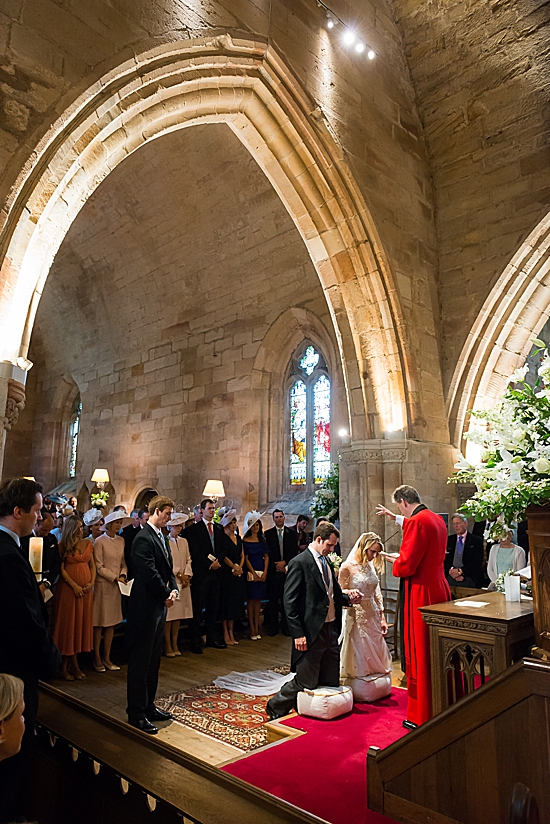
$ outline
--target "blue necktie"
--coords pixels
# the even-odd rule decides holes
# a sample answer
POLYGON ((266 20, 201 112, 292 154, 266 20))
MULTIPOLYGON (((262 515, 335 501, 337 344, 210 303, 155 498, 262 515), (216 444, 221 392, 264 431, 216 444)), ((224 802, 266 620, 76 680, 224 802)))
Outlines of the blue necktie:
POLYGON ((327 559, 322 555, 320 557, 321 561, 322 571, 323 577, 328 590, 330 586, 330 576, 327 559))
POLYGON ((457 541, 457 562, 460 566, 462 563, 464 547, 463 544, 464 540, 464 536, 460 535, 462 536, 458 536, 457 541))

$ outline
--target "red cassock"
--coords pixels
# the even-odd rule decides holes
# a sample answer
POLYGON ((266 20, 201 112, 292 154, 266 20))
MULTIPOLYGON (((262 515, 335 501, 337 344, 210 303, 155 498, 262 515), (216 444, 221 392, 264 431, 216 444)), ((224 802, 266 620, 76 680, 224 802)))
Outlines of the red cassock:
POLYGON ((405 595, 403 628, 408 697, 407 720, 420 725, 432 717, 431 675, 429 629, 422 618, 419 607, 445 602, 452 599, 444 571, 444 560, 448 538, 446 525, 440 516, 423 507, 404 521, 402 542, 399 557, 393 564, 393 575, 404 579, 405 595))

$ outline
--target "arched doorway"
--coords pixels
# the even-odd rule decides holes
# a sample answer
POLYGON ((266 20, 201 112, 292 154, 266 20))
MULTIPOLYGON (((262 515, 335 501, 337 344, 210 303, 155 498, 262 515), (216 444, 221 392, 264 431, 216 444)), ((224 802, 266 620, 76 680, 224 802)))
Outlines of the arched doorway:
POLYGON ((145 488, 139 492, 136 498, 135 503, 132 509, 146 509, 149 503, 158 493, 155 489, 151 488, 145 488))

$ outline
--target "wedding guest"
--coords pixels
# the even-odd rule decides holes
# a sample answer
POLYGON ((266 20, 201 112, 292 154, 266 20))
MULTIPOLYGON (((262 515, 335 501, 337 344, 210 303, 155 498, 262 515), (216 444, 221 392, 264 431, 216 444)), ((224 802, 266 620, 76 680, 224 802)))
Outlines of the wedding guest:
POLYGON ((193 574, 189 546, 185 537, 180 537, 182 527, 187 523, 188 517, 186 513, 174 513, 166 525, 169 530, 169 544, 172 556, 173 572, 178 586, 179 594, 172 608, 167 611, 166 621, 164 631, 165 655, 170 658, 182 655, 177 646, 181 619, 189 619, 193 616, 190 584, 193 574))
POLYGON ((246 595, 245 586, 245 576, 243 571, 245 560, 242 538, 238 533, 237 526, 236 510, 229 507, 220 509, 219 514, 226 538, 226 552, 222 569, 221 613, 224 638, 224 642, 228 645, 237 645, 234 635, 234 620, 243 620, 245 615, 244 604, 246 595))
POLYGON ((65 519, 60 543, 61 565, 61 577, 55 595, 55 624, 53 639, 63 655, 61 675, 66 681, 83 680, 87 677, 79 667, 77 655, 82 652, 90 652, 93 648, 93 590, 96 574, 92 542, 83 538, 83 523, 78 516, 72 515, 65 519))
POLYGON ((455 533, 448 538, 445 559, 445 572, 450 586, 476 588, 482 586, 482 570, 484 550, 483 545, 483 539, 467 531, 467 518, 458 512, 452 516, 452 526, 455 533))
POLYGON ((46 603, 46 607, 51 619, 50 610, 54 610, 51 604, 51 598, 60 575, 60 568, 61 564, 57 540, 51 533, 54 521, 51 514, 46 508, 42 506, 37 524, 31 534, 20 538, 20 546, 25 558, 29 558, 30 537, 40 537, 43 541, 42 568, 42 578, 38 586, 46 603))
POLYGON ((127 583, 127 570, 124 557, 124 538, 118 534, 121 528, 130 521, 128 516, 122 518, 123 512, 114 510, 104 518, 106 532, 95 541, 93 551, 96 569, 96 574, 93 607, 93 626, 94 668, 95 672, 117 671, 121 668, 111 661, 111 649, 116 625, 122 622, 121 594, 118 582, 127 583), (103 658, 101 654, 101 646, 103 632, 103 658))
POLYGON ((20 539, 34 530, 42 505, 41 486, 34 481, 18 478, 0 483, 0 671, 20 678, 24 684, 25 713, 27 725, 20 754, 0 765, 0 821, 14 821, 18 816, 25 815, 28 802, 25 779, 34 747, 34 729, 39 700, 38 681, 51 679, 59 667, 61 656, 47 632, 48 617, 36 577, 28 561, 20 551, 20 539))
POLYGON ((312 539, 312 533, 308 531, 309 522, 310 520, 308 516, 304 515, 299 515, 296 523, 294 527, 291 528, 297 532, 297 539, 298 551, 301 552, 307 549, 312 539))
POLYGON ((59 512, 55 518, 55 527, 51 530, 51 534, 55 537, 59 544, 61 539, 63 523, 64 519, 62 514, 59 512))
POLYGON ((285 513, 280 509, 275 509, 272 514, 274 526, 265 532, 265 540, 269 554, 269 564, 266 585, 268 601, 265 612, 265 624, 270 636, 274 636, 278 634, 280 628, 283 634, 289 636, 289 632, 282 602, 287 569, 290 560, 298 554, 297 535, 296 531, 285 526, 285 513))
POLYGON ((201 632, 201 624, 203 609, 205 613, 206 646, 221 649, 227 646, 219 637, 217 622, 219 614, 221 591, 221 567, 225 553, 225 537, 222 525, 214 522, 215 505, 212 499, 206 499, 201 502, 202 519, 186 529, 186 538, 189 544, 193 569, 191 588, 193 615, 191 623, 191 651, 196 654, 202 654, 201 632))
POLYGON ((124 538, 125 548, 125 560, 128 572, 128 576, 129 580, 133 578, 131 563, 131 549, 135 538, 145 527, 150 516, 148 509, 141 508, 137 510, 132 510, 132 523, 123 529, 122 537, 124 538))
POLYGON ((104 524, 104 520, 102 511, 96 508, 92 508, 85 513, 83 517, 83 524, 89 529, 88 539, 94 544, 97 539, 103 534, 102 528, 104 524))
POLYGON ((23 737, 25 730, 25 721, 23 713, 25 708, 24 699, 24 684, 20 679, 8 674, 0 674, 0 761, 11 757, 20 752, 23 737))
POLYGON ((263 533, 260 513, 256 511, 246 513, 243 528, 243 539, 245 559, 247 574, 246 592, 247 598, 247 610, 251 640, 261 640, 261 635, 259 630, 261 602, 266 596, 267 588, 266 584, 269 561, 269 551, 263 533))
POLYGON ((196 523, 200 523, 203 518, 203 511, 202 504, 198 504, 194 506, 193 510, 193 514, 194 522, 196 523))
POLYGON ((499 575, 507 572, 511 569, 515 572, 526 567, 526 558, 525 551, 519 546, 512 542, 512 531, 505 529, 498 543, 492 546, 489 555, 487 567, 487 573, 491 582, 489 589, 496 589, 495 583, 499 575))

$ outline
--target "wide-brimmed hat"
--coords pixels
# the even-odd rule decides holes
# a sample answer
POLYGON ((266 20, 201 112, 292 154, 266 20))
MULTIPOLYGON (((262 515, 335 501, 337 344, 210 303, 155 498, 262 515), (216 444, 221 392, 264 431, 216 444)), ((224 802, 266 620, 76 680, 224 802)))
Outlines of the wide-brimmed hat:
POLYGON ((262 513, 254 510, 245 514, 243 529, 243 536, 247 534, 251 527, 257 522, 261 520, 262 513))
POLYGON ((189 513, 181 512, 177 512, 172 515, 170 520, 166 525, 168 528, 176 526, 180 526, 186 523, 191 516, 189 513))
POLYGON ((218 510, 218 517, 219 515, 221 526, 226 527, 236 516, 236 509, 229 506, 225 506, 218 510))
POLYGON ((117 510, 111 512, 105 516, 104 521, 105 525, 119 520, 123 521, 123 526, 127 526, 134 520, 127 514, 125 510, 117 510))
POLYGON ((103 514, 100 510, 96 508, 92 508, 85 513, 83 517, 83 521, 86 526, 90 527, 98 523, 103 519, 103 514))
POLYGON ((45 497, 49 497, 50 501, 55 504, 63 504, 67 503, 67 498, 56 494, 55 494, 50 495, 45 497))

